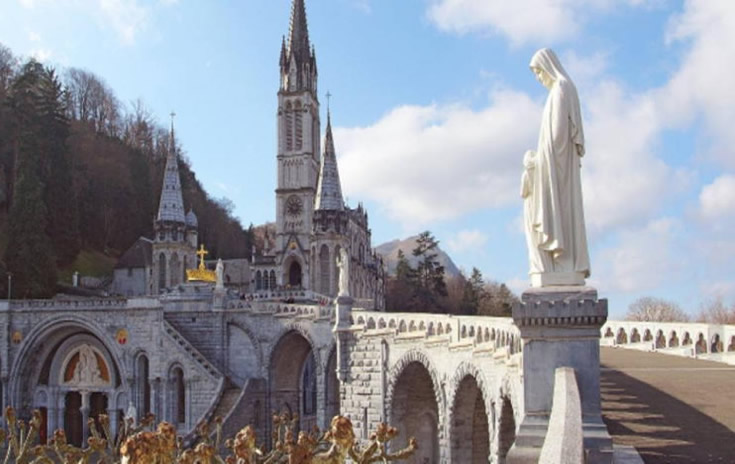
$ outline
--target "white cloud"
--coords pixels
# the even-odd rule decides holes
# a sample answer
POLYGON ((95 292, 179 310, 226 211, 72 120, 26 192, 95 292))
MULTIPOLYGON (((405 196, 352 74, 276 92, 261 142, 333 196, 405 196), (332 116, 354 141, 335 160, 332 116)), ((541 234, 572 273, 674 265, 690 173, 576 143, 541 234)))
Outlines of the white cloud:
POLYGON ((579 31, 586 16, 597 10, 609 8, 618 4, 637 5, 647 3, 646 0, 527 0, 521 1, 499 0, 431 0, 427 15, 440 29, 461 34, 476 32, 482 34, 490 33, 504 35, 514 46, 529 43, 539 43, 548 44, 573 38, 579 31))
POLYGON ((651 221, 643 227, 626 229, 619 232, 617 245, 603 250, 596 254, 596 260, 592 262, 593 283, 605 291, 638 292, 651 292, 664 283, 670 285, 674 284, 674 277, 681 269, 680 255, 674 253, 675 244, 679 223, 670 217, 651 221))
POLYGON ((708 220, 718 222, 725 218, 735 216, 735 175, 726 174, 717 178, 710 184, 703 187, 699 196, 700 210, 702 217, 708 220))
POLYGON ((472 250, 476 251, 482 248, 487 243, 488 235, 479 230, 475 229, 471 229, 469 230, 461 230, 454 236, 448 239, 447 243, 449 250, 455 253, 461 253, 472 250))
POLYGON ((525 94, 506 90, 493 91, 489 106, 476 111, 464 105, 401 106, 393 110, 373 125, 365 128, 337 129, 335 135, 343 185, 348 196, 374 199, 393 219, 415 227, 434 221, 455 218, 467 212, 487 207, 504 207, 519 201, 518 186, 523 153, 535 143, 542 108, 525 94))
POLYGON ((732 129, 732 122, 735 118, 735 89, 730 78, 735 72, 735 1, 723 0, 695 1, 691 0, 686 2, 682 13, 671 20, 667 33, 667 39, 670 43, 683 42, 689 45, 680 67, 669 82, 655 94, 662 113, 666 118, 666 123, 674 127, 689 125, 698 118, 703 118, 707 132, 714 137, 709 139, 709 155, 728 168, 735 168, 735 158, 732 154, 732 148, 735 144, 735 133, 732 129))
POLYGON ((37 49, 33 49, 30 54, 34 59, 40 62, 46 62, 51 58, 53 54, 51 50, 43 48, 39 48, 37 49))

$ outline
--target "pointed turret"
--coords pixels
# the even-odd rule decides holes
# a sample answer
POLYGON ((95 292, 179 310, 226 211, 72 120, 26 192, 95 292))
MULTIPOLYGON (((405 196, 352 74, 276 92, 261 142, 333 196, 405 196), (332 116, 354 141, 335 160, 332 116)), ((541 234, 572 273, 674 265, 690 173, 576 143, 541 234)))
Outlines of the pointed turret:
POLYGON ((157 221, 162 222, 173 222, 185 224, 186 220, 178 164, 178 158, 176 153, 174 129, 172 120, 170 139, 170 145, 166 163, 160 200, 157 221))
POLYGON ((331 115, 328 111, 328 117, 325 140, 325 146, 321 166, 315 204, 315 210, 343 210, 344 206, 334 144, 331 125, 331 115))
POLYGON ((294 0, 292 6, 288 46, 288 52, 296 57, 298 63, 302 64, 311 59, 309 38, 307 21, 304 0, 294 0))
POLYGON ((281 90, 292 92, 306 91, 316 92, 317 69, 314 49, 310 42, 304 0, 293 0, 288 38, 282 46, 280 62, 281 74, 281 90))

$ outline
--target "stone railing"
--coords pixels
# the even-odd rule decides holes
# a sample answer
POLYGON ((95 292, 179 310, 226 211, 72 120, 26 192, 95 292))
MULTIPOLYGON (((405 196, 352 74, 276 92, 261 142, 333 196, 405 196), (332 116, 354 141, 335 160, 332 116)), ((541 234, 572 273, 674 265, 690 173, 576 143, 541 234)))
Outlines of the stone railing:
POLYGON ((601 330, 601 344, 605 346, 618 346, 649 351, 659 351, 686 356, 701 356, 706 355, 711 358, 724 357, 732 357, 735 362, 735 325, 725 325, 701 323, 620 321, 610 320, 605 323, 601 330))
POLYGON ((380 332, 394 332, 398 338, 411 338, 442 339, 454 344, 473 346, 484 344, 488 344, 498 348, 506 346, 510 354, 520 352, 520 334, 513 322, 512 318, 477 316, 458 316, 439 314, 415 313, 391 313, 353 309, 351 321, 353 327, 362 329, 367 332, 373 331, 380 332))
POLYGON ((13 300, 0 307, 0 309, 4 309, 14 311, 21 311, 28 310, 37 311, 41 310, 56 311, 63 310, 67 311, 121 309, 126 309, 131 307, 128 300, 123 298, 108 298, 104 299, 68 299, 24 300, 13 300))
POLYGON ((548 429, 541 453, 539 464, 582 464, 584 460, 583 433, 582 424, 582 413, 580 395, 574 369, 567 367, 558 367, 555 372, 553 402, 548 429))
POLYGON ((290 300, 299 301, 309 301, 326 305, 331 303, 334 299, 334 298, 309 290, 297 289, 278 289, 274 290, 259 290, 251 294, 249 300, 252 301, 270 301, 274 300, 281 301, 286 301, 290 300))

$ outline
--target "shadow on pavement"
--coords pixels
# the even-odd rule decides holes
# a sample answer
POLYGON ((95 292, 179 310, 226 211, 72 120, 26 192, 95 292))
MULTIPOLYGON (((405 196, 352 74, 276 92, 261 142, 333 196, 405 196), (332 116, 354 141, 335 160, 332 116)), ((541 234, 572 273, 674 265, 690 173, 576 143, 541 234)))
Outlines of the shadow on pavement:
MULTIPOLYGON (((603 418, 615 443, 635 446, 646 464, 683 463, 735 463, 735 432, 701 412, 694 407, 648 384, 619 371, 606 369, 603 364, 601 372, 601 386, 603 418)), ((707 387, 704 383, 700 394, 707 395, 707 387)))

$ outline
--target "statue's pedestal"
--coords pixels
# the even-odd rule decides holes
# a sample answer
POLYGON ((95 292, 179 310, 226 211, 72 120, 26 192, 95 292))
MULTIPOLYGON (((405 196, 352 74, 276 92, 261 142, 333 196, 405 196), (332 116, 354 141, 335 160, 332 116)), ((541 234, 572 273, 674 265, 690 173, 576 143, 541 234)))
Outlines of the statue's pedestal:
POLYGON ((513 308, 513 319, 520 331, 523 342, 523 375, 524 415, 513 446, 507 458, 508 463, 537 463, 545 438, 552 406, 555 372, 557 367, 570 367, 575 369, 581 400, 586 463, 612 463, 612 441, 602 420, 600 401, 600 329, 607 319, 607 300, 598 298, 596 289, 583 286, 560 286, 527 289, 522 295, 521 302, 513 308))

